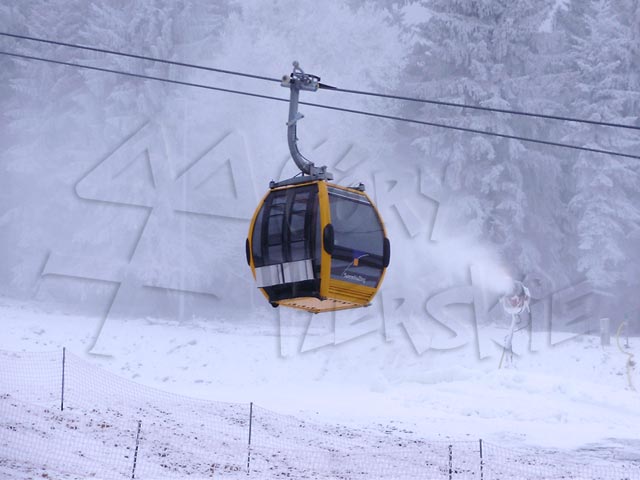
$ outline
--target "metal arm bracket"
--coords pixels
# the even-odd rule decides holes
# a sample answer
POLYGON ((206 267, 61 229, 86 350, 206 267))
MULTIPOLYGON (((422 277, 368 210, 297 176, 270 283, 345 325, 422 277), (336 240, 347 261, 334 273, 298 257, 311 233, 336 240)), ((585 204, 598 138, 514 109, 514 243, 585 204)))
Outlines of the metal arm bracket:
POLYGON ((334 177, 331 173, 326 171, 327 166, 316 167, 315 164, 303 156, 299 150, 297 144, 297 122, 305 117, 298 110, 299 96, 300 90, 311 91, 317 91, 320 86, 320 77, 305 73, 299 66, 298 62, 294 61, 292 74, 283 76, 281 86, 291 89, 290 90, 289 115, 287 125, 288 129, 287 134, 289 149, 293 160, 303 175, 310 176, 315 180, 330 180, 334 177))

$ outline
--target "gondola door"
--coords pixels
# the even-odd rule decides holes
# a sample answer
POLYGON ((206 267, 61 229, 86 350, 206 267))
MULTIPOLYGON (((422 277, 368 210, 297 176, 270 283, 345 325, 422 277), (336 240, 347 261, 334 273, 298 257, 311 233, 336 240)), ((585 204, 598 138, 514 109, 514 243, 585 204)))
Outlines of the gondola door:
POLYGON ((312 184, 271 190, 264 200, 253 222, 253 231, 250 237, 251 263, 257 283, 274 306, 283 300, 298 297, 320 297, 321 245, 319 235, 320 227, 319 223, 318 188, 316 182, 312 184))

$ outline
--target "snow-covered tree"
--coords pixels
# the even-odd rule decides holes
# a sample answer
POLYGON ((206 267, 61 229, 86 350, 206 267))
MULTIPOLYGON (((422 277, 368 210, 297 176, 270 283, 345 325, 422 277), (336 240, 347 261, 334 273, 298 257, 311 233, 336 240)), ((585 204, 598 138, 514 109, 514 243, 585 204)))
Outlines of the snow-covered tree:
MULTIPOLYGON (((2 238, 10 241, 12 256, 2 268, 2 279, 10 278, 14 289, 31 295, 34 277, 38 275, 50 251, 111 256, 137 234, 144 219, 135 208, 125 214, 110 204, 94 204, 89 207, 74 194, 75 184, 144 122, 165 109, 175 97, 165 84, 42 62, 2 58, 11 67, 3 70, 8 94, 2 96, 2 114, 7 126, 3 131, 2 191, 8 198, 1 224, 7 232, 2 238), (100 234, 96 235, 96 226, 90 219, 101 218, 100 234)), ((162 58, 189 61, 200 59, 205 51, 210 58, 211 46, 219 36, 224 19, 231 9, 228 2, 137 2, 86 2, 76 1, 52 3, 39 0, 30 0, 0 7, 0 14, 9 31, 30 36, 162 58)), ((160 64, 28 41, 2 38, 7 50, 35 56, 172 78, 185 78, 184 71, 160 64)), ((95 288, 87 284, 78 286, 79 290, 95 288)))
MULTIPOLYGON (((640 266, 637 261, 629 261, 637 256, 637 243, 629 239, 640 229, 640 194, 638 188, 640 177, 640 165, 631 159, 583 153, 573 167, 577 190, 570 204, 576 217, 579 257, 578 268, 597 287, 606 289, 640 283, 640 266)), ((597 0, 586 6, 574 6, 582 11, 580 29, 573 38, 574 63, 576 75, 573 103, 581 116, 595 120, 640 125, 640 39, 638 35, 640 20, 640 2, 634 0, 617 2, 597 0)), ((597 148, 636 153, 640 144, 638 133, 621 129, 590 126, 581 128, 569 137, 573 140, 597 148)))
MULTIPOLYGON (((451 1, 432 0, 404 7, 408 13, 405 20, 411 28, 413 43, 412 62, 407 71, 406 90, 426 98, 494 108, 548 112, 558 106, 551 99, 557 90, 557 66, 556 51, 558 39, 551 41, 541 28, 553 13, 553 2, 535 2, 524 0, 513 2, 487 0, 451 1)), ((421 129, 411 133, 420 136, 416 143, 424 154, 423 161, 440 174, 453 195, 449 200, 468 232, 496 245, 513 271, 522 273, 546 263, 553 265, 559 254, 544 259, 550 239, 558 239, 564 212, 558 208, 562 187, 560 153, 521 142, 447 130, 421 129), (544 203, 539 199, 545 193, 544 203)), ((552 130, 539 121, 524 120, 507 115, 456 108, 424 106, 419 108, 409 106, 406 111, 435 122, 514 135, 540 137, 552 130)))

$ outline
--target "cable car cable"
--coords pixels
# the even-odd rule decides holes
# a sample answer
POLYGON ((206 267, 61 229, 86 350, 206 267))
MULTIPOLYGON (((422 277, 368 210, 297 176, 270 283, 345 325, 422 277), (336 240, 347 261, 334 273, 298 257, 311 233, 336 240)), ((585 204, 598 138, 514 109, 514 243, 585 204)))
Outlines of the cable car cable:
POLYGON ((29 60, 34 60, 61 65, 74 67, 115 74, 149 80, 153 80, 180 85, 230 93, 279 101, 288 103, 288 99, 231 89, 177 80, 168 79, 166 78, 118 70, 86 65, 73 62, 68 62, 10 52, 0 50, 0 54, 29 60))
MULTIPOLYGON (((379 118, 454 130, 526 142, 595 153, 635 159, 640 161, 640 156, 614 151, 593 148, 520 136, 437 123, 384 114, 308 102, 298 102, 302 105, 379 118)), ((67 62, 4 51, 0 51, 0 55, 4 55, 23 59, 41 61, 56 64, 116 74, 149 80, 153 80, 180 85, 230 93, 289 103, 287 99, 272 96, 196 83, 182 81, 124 71, 92 66, 71 62, 67 62)))
MULTIPOLYGON (((536 113, 519 110, 505 109, 430 99, 350 89, 343 88, 320 84, 320 88, 337 92, 361 95, 442 106, 514 115, 558 121, 564 121, 589 125, 628 129, 640 131, 640 126, 610 122, 606 122, 566 116, 536 113)), ((4 32, 0 32, 0 36, 49 44, 131 58, 189 68, 274 82, 282 81, 278 78, 194 64, 167 60, 159 58, 76 44, 4 32)))
POLYGON ((416 119, 412 119, 390 115, 371 112, 367 112, 339 107, 312 103, 300 102, 303 105, 334 110, 350 113, 375 117, 416 124, 455 130, 468 133, 473 133, 526 142, 577 150, 636 159, 640 160, 640 156, 613 151, 588 147, 582 147, 577 145, 543 140, 520 136, 469 128, 430 122, 416 119))
POLYGON ((338 92, 393 99, 407 101, 451 107, 470 109, 495 113, 499 113, 546 119, 551 120, 563 121, 593 125, 636 130, 640 131, 640 126, 610 122, 605 122, 564 116, 535 113, 523 111, 480 106, 461 103, 450 102, 421 98, 365 91, 340 88, 341 87, 332 87, 328 89, 338 92))
MULTIPOLYGON (((504 109, 437 100, 367 91, 348 89, 320 84, 320 88, 343 93, 347 93, 406 101, 430 104, 441 106, 470 109, 490 112, 516 115, 553 120, 587 124, 591 125, 640 130, 640 126, 610 122, 605 122, 566 116, 543 114, 518 110, 504 109)), ((279 83, 281 79, 242 72, 162 59, 158 58, 81 45, 4 32, 0 32, 2 36, 74 48, 149 61, 190 68, 269 81, 279 83)))
POLYGON ((15 34, 4 32, 0 32, 0 36, 32 41, 73 48, 107 54, 125 57, 183 67, 203 70, 213 72, 275 82, 279 83, 281 79, 235 71, 181 62, 173 61, 147 56, 122 52, 100 48, 51 40, 22 35, 15 34))

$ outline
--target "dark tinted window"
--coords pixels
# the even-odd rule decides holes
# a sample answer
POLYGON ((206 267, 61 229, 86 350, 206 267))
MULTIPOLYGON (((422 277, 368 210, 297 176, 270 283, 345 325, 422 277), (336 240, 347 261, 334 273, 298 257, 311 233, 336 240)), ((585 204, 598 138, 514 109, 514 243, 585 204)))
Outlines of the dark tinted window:
POLYGON ((265 200, 262 208, 258 214, 254 228, 252 240, 252 247, 255 266, 258 267, 302 260, 309 259, 314 259, 314 267, 319 266, 319 255, 314 258, 314 253, 317 249, 316 245, 318 234, 317 230, 318 206, 317 185, 312 185, 272 191, 265 200))
POLYGON ((383 270, 383 255, 384 235, 381 223, 374 207, 370 204, 365 196, 334 188, 329 188, 331 220, 334 229, 335 241, 331 272, 332 278, 372 287, 377 286, 383 270))

